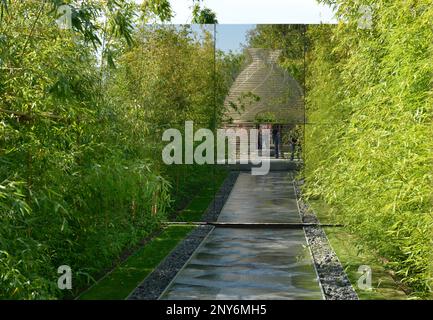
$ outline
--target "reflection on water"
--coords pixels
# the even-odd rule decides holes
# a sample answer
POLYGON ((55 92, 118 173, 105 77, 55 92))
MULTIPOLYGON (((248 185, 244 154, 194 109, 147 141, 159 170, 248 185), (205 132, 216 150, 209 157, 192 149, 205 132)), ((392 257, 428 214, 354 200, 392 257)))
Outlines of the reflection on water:
POLYGON ((162 299, 321 299, 322 297, 308 251, 305 248, 305 238, 302 230, 267 229, 242 229, 216 228, 197 251, 187 265, 179 274, 163 296, 162 299))
POLYGON ((263 223, 279 223, 290 222, 297 223, 301 222, 298 211, 296 202, 296 198, 293 187, 289 180, 288 173, 282 172, 271 172, 267 175, 263 176, 255 176, 245 173, 240 174, 228 199, 219 216, 218 221, 223 222, 263 223))
MULTIPOLYGON (((303 229, 258 229, 220 228, 216 227, 196 251, 187 264, 179 273, 160 298, 165 299, 323 299, 308 249, 303 229)), ((300 222, 294 191, 287 173, 272 172, 265 176, 253 176, 249 174, 240 174, 236 183, 217 221, 224 222, 300 222)))

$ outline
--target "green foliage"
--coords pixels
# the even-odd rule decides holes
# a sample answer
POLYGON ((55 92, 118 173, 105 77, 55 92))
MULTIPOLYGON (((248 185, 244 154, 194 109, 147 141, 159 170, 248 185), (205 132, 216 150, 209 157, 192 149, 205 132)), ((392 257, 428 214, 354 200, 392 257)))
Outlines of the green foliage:
POLYGON ((131 256, 123 263, 116 267, 116 269, 88 290, 78 297, 82 300, 105 300, 126 299, 129 294, 142 282, 144 278, 154 270, 158 265, 183 238, 195 228, 194 226, 168 226, 161 234, 154 238, 148 243, 131 256))
POLYGON ((264 48, 268 49, 281 50, 281 54, 279 58, 279 62, 283 68, 285 68, 299 83, 303 83, 304 79, 304 50, 307 50, 308 44, 308 40, 305 35, 306 26, 302 25, 284 25, 286 24, 268 25, 258 25, 248 33, 248 46, 252 48, 264 48))
POLYGON ((158 19, 162 22, 170 21, 173 16, 169 0, 147 0, 142 2, 141 9, 143 15, 144 21, 148 21, 150 19, 158 19))
MULTIPOLYGON (((352 232, 348 232, 344 226, 342 227, 324 227, 325 231, 330 244, 337 255, 348 277, 361 300, 392 300, 409 299, 405 292, 409 289, 399 281, 392 272, 392 270, 386 269, 380 256, 378 257, 374 250, 365 250, 359 244, 362 240, 352 232), (372 282, 371 290, 357 286, 357 283, 361 275, 358 270, 361 265, 366 265, 371 268, 372 282)), ((309 199, 308 204, 314 211, 321 223, 333 223, 332 216, 336 214, 334 206, 332 209, 321 200, 313 200, 309 199)))
MULTIPOLYGON (((230 109, 239 114, 242 114, 248 106, 249 106, 256 102, 260 101, 261 98, 257 95, 252 92, 246 92, 244 93, 243 93, 237 98, 235 102, 231 101, 229 101, 229 105, 230 109)), ((228 122, 232 122, 233 118, 228 118, 230 119, 223 119, 228 122)))
POLYGON ((256 124, 271 123, 275 123, 276 121, 276 117, 274 113, 270 112, 261 112, 263 113, 258 113, 255 118, 255 122, 256 124))
POLYGON ((340 18, 346 22, 333 26, 310 26, 308 33, 312 46, 308 59, 308 88, 307 119, 311 124, 306 127, 306 141, 305 175, 308 183, 305 191, 311 197, 322 197, 334 210, 333 220, 347 225, 360 239, 359 248, 375 251, 385 264, 412 292, 414 297, 425 297, 431 295, 433 274, 432 269, 432 240, 433 216, 431 203, 432 169, 431 157, 432 145, 431 121, 432 117, 433 33, 432 29, 433 7, 430 0, 416 1, 375 1, 373 8, 373 23, 371 29, 358 29, 360 5, 369 5, 372 1, 336 1, 340 18))
POLYGON ((201 0, 193 0, 194 4, 193 6, 192 17, 193 15, 192 22, 194 24, 216 24, 218 23, 215 12, 208 8, 201 8, 200 3, 201 0))
MULTIPOLYGON (((181 206, 192 196, 191 192, 200 188, 213 177, 208 167, 192 168, 165 167, 161 160, 161 131, 168 126, 176 127, 186 119, 214 127, 220 116, 223 100, 230 82, 228 71, 232 67, 222 54, 213 52, 212 37, 206 32, 203 43, 195 39, 188 28, 138 27, 144 13, 131 1, 67 1, 73 9, 73 27, 70 31, 59 28, 56 22, 59 1, 2 1, 3 16, 0 26, 0 299, 52 299, 73 296, 110 268, 120 254, 160 227, 169 212, 181 206), (68 264, 73 270, 73 291, 66 293, 57 289, 57 267, 68 264)), ((169 13, 166 7, 162 19, 169 13)))
POLYGON ((204 182, 202 187, 195 193, 196 195, 192 200, 176 217, 176 221, 190 222, 194 222, 201 221, 204 213, 220 188, 221 185, 227 176, 227 170, 219 168, 217 171, 216 167, 212 175, 212 180, 204 182))
POLYGON ((203 29, 203 45, 193 40, 193 35, 190 27, 174 27, 146 26, 136 32, 136 46, 125 52, 121 59, 121 65, 108 84, 109 90, 119 97, 118 106, 125 109, 131 119, 143 119, 151 125, 150 131, 159 141, 163 130, 169 127, 184 126, 184 120, 190 120, 200 124, 207 124, 209 128, 216 120, 213 116, 215 109, 214 97, 220 110, 226 91, 225 70, 217 65, 213 73, 215 57, 212 34, 203 29))

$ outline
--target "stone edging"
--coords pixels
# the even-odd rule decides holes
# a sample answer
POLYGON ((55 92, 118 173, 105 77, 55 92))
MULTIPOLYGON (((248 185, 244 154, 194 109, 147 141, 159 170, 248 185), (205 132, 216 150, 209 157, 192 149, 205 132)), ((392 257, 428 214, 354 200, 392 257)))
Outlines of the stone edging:
MULTIPOLYGON (((157 300, 162 293, 176 275, 181 269, 201 243, 213 228, 211 225, 200 225, 186 236, 155 269, 153 272, 148 275, 138 287, 134 289, 132 293, 126 298, 129 300, 157 300)), ((216 221, 237 179, 239 172, 230 172, 228 176, 203 215, 202 221, 207 222, 216 221)))
MULTIPOLYGON (((342 265, 334 251, 330 245, 325 232, 320 226, 308 226, 303 228, 309 244, 313 259, 326 300, 358 300, 358 296, 351 284, 349 279, 346 274, 342 265)), ((320 223, 314 212, 302 199, 301 191, 299 187, 300 183, 295 180, 294 184, 301 217, 303 223, 320 223)))

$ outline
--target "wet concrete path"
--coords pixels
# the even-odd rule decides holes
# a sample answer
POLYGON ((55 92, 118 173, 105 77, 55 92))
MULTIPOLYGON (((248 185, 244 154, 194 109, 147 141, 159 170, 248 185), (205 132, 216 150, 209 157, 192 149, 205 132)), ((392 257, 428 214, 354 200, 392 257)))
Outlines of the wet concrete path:
MULTIPOLYGON (((215 227, 163 293, 160 299, 322 299, 322 294, 306 241, 303 229, 274 229, 270 228, 256 229, 215 227)), ((248 173, 241 173, 218 219, 219 222, 254 223, 274 223, 301 222, 296 202, 296 198, 292 182, 287 172, 271 172, 265 176, 253 176, 248 173)))
POLYGON ((282 223, 287 222, 300 223, 301 221, 297 207, 295 192, 289 176, 287 172, 271 172, 267 175, 263 176, 254 176, 248 173, 241 173, 238 178, 234 187, 228 199, 219 216, 218 221, 223 222, 263 223, 282 223))

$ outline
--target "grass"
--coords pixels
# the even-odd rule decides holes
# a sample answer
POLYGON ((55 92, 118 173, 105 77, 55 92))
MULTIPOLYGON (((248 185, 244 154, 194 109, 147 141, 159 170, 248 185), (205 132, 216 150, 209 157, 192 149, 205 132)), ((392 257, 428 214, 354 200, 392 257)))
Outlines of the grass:
POLYGON ((160 235, 156 237, 130 257, 123 263, 88 290, 81 294, 79 300, 114 300, 125 299, 143 280, 148 274, 152 272, 155 268, 186 235, 196 227, 193 226, 168 226, 160 235))
POLYGON ((207 208, 212 200, 213 200, 216 193, 227 176, 228 172, 224 170, 217 171, 214 177, 214 186, 204 187, 197 196, 188 204, 186 208, 181 211, 176 218, 176 221, 183 222, 194 222, 201 221, 201 218, 204 212, 207 208))
MULTIPOLYGON (((117 267, 88 290, 80 295, 78 299, 85 300, 112 300, 125 299, 143 280, 146 276, 154 270, 157 266, 175 247, 195 226, 189 225, 172 225, 165 228, 161 234, 153 239, 117 267)), ((229 173, 225 170, 219 170, 214 177, 214 186, 204 186, 187 206, 178 215, 176 221, 189 222, 200 221, 203 214, 213 199, 215 194, 229 173)))
MULTIPOLYGON (((350 233, 344 228, 328 227, 324 228, 330 243, 336 253, 346 272, 353 286, 361 300, 396 300, 407 299, 408 297, 391 275, 383 266, 379 258, 372 252, 368 250, 360 250, 359 242, 356 236, 350 233), (357 282, 361 275, 357 269, 362 265, 370 266, 372 273, 372 290, 363 290, 358 287, 357 282)), ((332 218, 330 213, 330 209, 322 200, 310 200, 309 203, 317 215, 321 223, 332 222, 332 218)))
POLYGON ((187 222, 200 221, 203 213, 206 209, 213 198, 213 194, 212 196, 202 196, 194 198, 184 210, 178 215, 176 220, 179 221, 187 222))

